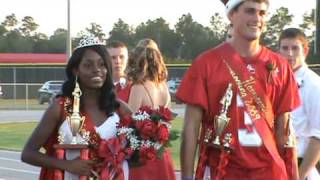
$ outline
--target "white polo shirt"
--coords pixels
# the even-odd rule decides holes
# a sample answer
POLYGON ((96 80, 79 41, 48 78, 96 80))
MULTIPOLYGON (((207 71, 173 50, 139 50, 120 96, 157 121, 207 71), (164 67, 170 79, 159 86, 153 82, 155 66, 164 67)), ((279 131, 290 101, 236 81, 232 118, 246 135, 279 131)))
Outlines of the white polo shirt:
POLYGON ((305 151, 309 143, 309 137, 315 137, 320 139, 320 77, 314 72, 310 69, 305 64, 295 72, 295 76, 299 87, 299 92, 302 100, 302 104, 297 109, 292 112, 293 121, 292 121, 296 134, 298 141, 297 149, 298 153, 298 157, 303 157, 305 151))

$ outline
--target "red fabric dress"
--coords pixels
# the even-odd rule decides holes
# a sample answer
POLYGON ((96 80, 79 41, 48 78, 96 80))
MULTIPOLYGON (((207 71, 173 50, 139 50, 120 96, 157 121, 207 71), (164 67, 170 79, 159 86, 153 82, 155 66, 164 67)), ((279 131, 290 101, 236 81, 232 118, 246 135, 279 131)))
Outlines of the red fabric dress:
POLYGON ((176 180, 175 176, 173 162, 170 151, 167 148, 163 154, 163 155, 162 159, 157 159, 154 161, 149 161, 144 165, 140 167, 130 167, 129 174, 129 180, 176 180))
MULTIPOLYGON (((209 128, 214 129, 213 117, 219 115, 219 111, 221 107, 220 100, 224 94, 229 83, 233 83, 233 96, 231 104, 228 111, 228 115, 231 119, 228 126, 225 131, 232 134, 234 141, 233 145, 234 149, 230 154, 228 158, 228 163, 224 170, 226 174, 223 179, 259 179, 278 180, 277 166, 263 144, 259 146, 242 146, 239 142, 239 130, 245 130, 250 133, 250 127, 244 123, 244 108, 239 106, 237 95, 239 93, 226 65, 223 61, 221 54, 227 54, 231 56, 236 52, 229 44, 225 43, 216 48, 206 51, 197 58, 186 74, 180 86, 176 95, 179 99, 188 104, 200 106, 204 111, 202 122, 202 130, 209 128)), ((291 111, 298 106, 300 102, 296 83, 287 61, 282 58, 277 54, 263 47, 258 55, 249 59, 243 58, 245 64, 249 65, 253 71, 257 83, 261 84, 266 96, 271 102, 273 108, 271 111, 277 116, 282 113, 291 111), (266 67, 270 60, 276 63, 277 71, 273 83, 268 83, 267 80, 269 73, 266 67)), ((207 146, 203 143, 204 135, 204 131, 201 131, 200 148, 200 154, 197 170, 197 174, 203 177, 205 166, 209 166, 211 171, 211 175, 215 174, 219 161, 220 152, 213 148, 207 146)))
POLYGON ((117 97, 126 102, 128 102, 131 90, 132 84, 129 82, 128 81, 125 85, 125 86, 122 87, 120 84, 121 83, 117 83, 115 86, 115 89, 117 97))
MULTIPOLYGON (((162 159, 157 159, 154 161, 148 161, 145 165, 138 167, 130 167, 129 172, 129 179, 132 180, 172 180, 176 179, 175 176, 173 162, 170 151, 166 149, 163 154, 163 155, 162 159)), ((117 96, 119 98, 126 102, 128 102, 132 85, 131 83, 127 83, 125 87, 121 87, 119 83, 117 83, 115 87, 117 96)))

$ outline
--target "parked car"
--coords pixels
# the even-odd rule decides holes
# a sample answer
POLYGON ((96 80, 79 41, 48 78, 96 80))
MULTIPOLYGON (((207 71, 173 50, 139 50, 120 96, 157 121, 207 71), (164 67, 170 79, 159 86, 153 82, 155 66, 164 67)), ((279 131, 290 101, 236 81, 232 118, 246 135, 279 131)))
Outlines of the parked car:
POLYGON ((181 79, 177 78, 172 78, 174 79, 169 79, 171 80, 167 81, 168 89, 169 87, 169 92, 171 97, 171 101, 174 102, 178 103, 179 104, 181 103, 176 97, 175 95, 177 90, 180 85, 181 81, 181 79))
MULTIPOLYGON (((2 87, 0 84, 0 99, 3 98, 3 94, 2 87)), ((0 81, 0 83, 1 83, 1 82, 0 81)))
POLYGON ((61 92, 62 85, 64 81, 46 81, 38 91, 38 100, 39 104, 49 103, 51 102, 53 97, 54 97, 60 92, 61 92))

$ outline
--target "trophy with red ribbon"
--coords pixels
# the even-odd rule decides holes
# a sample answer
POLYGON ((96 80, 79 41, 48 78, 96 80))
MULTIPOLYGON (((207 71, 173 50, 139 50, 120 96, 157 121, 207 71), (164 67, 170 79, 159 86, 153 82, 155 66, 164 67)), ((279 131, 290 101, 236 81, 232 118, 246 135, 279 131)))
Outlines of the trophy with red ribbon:
MULTIPOLYGON (((85 117, 80 115, 79 111, 80 107, 80 97, 82 93, 76 78, 75 82, 75 86, 74 90, 72 94, 73 96, 72 113, 66 117, 66 123, 62 124, 59 130, 59 134, 58 139, 59 144, 55 144, 54 147, 56 151, 56 157, 59 159, 66 159, 70 160, 80 156, 80 159, 86 160, 89 159, 89 151, 88 146, 89 136, 88 132, 83 133, 80 135, 80 131, 84 123, 85 117)), ((64 173, 62 170, 56 169, 54 175, 55 180, 77 179, 84 180, 89 179, 85 176, 78 176, 66 171, 64 173)))

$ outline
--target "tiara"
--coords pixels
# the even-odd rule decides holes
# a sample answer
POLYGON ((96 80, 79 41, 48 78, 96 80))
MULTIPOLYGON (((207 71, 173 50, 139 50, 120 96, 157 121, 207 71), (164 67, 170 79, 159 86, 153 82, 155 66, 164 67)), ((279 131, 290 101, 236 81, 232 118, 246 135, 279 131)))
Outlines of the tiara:
POLYGON ((87 36, 82 39, 80 41, 78 45, 75 49, 86 47, 91 46, 100 45, 104 46, 105 44, 104 42, 99 39, 100 38, 89 36, 87 36))

